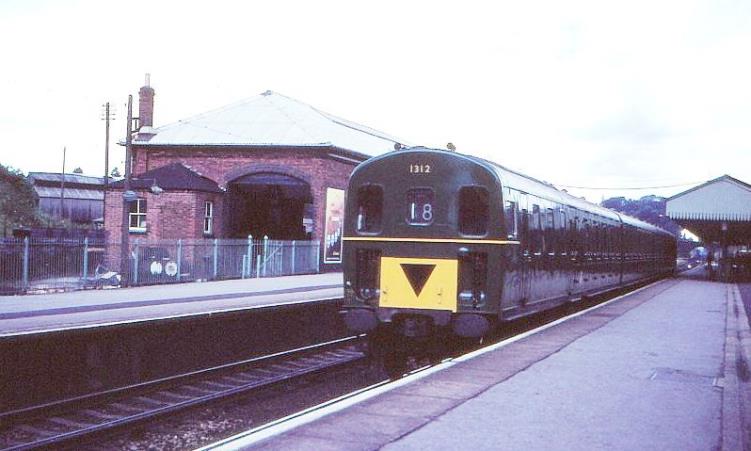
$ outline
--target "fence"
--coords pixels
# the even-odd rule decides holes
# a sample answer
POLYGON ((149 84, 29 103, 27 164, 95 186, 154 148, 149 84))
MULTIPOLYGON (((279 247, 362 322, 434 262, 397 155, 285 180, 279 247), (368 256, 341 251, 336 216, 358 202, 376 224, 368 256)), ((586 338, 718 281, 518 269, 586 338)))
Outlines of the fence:
POLYGON ((131 264, 130 281, 134 285, 202 280, 213 280, 279 276, 315 273, 319 273, 319 243, 315 241, 300 241, 254 240, 250 238, 246 240, 140 240, 136 239, 130 245, 131 264))
POLYGON ((33 290, 55 288, 77 288, 82 281, 94 276, 96 269, 104 261, 105 247, 103 240, 73 239, 26 238, 22 239, 0 239, 0 294, 13 294, 33 290))
POLYGON ((121 244, 102 240, 40 239, 36 238, 12 239, 0 239, 0 294, 14 294, 47 289, 78 289, 97 286, 118 285, 125 275, 129 285, 139 285, 280 276, 320 272, 320 247, 317 241, 300 241, 254 240, 250 237, 246 240, 215 239, 211 240, 130 240, 129 245, 127 273, 123 274, 108 269, 120 270, 121 244))

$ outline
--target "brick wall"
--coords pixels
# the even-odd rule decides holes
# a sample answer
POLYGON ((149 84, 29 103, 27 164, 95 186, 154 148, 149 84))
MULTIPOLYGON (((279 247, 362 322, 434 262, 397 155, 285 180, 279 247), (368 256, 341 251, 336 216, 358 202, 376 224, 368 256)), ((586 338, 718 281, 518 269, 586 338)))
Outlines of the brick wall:
MULTIPOLYGON (((166 191, 158 195, 145 190, 137 190, 138 197, 146 199, 147 204, 146 217, 146 232, 130 232, 129 237, 130 242, 136 239, 144 240, 177 239, 196 239, 209 238, 221 236, 221 222, 215 218, 214 223, 214 234, 208 236, 203 234, 205 201, 212 201, 216 212, 221 211, 222 194, 216 193, 188 192, 172 192, 166 191)), ((118 244, 121 240, 123 202, 122 197, 122 190, 114 190, 106 192, 105 231, 108 240, 112 245, 108 247, 106 258, 107 265, 112 269, 120 268, 120 248, 118 244)))
MULTIPOLYGON (((275 172, 289 175, 303 179, 310 184, 315 214, 313 239, 322 239, 325 217, 325 196, 327 187, 345 189, 348 179, 356 164, 333 159, 327 156, 326 150, 288 147, 239 148, 216 147, 189 148, 181 147, 170 147, 154 149, 135 148, 134 175, 176 162, 181 162, 224 187, 235 178, 254 172, 275 172)), ((215 206, 215 224, 221 228, 222 219, 220 215, 222 211, 218 202, 215 206)), ((215 237, 224 237, 218 228, 215 237)))

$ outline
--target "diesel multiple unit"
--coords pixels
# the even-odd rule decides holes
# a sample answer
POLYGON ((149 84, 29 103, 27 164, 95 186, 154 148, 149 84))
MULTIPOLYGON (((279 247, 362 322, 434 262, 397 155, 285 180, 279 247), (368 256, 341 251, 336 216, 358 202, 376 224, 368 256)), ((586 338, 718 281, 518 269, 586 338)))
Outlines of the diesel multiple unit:
POLYGON ((676 242, 670 232, 572 196, 549 185, 476 157, 445 151, 418 147, 395 151, 360 164, 352 174, 347 191, 344 237, 345 322, 355 332, 389 331, 392 336, 423 337, 448 331, 460 337, 481 337, 500 321, 513 319, 595 294, 671 273, 675 264, 676 242))

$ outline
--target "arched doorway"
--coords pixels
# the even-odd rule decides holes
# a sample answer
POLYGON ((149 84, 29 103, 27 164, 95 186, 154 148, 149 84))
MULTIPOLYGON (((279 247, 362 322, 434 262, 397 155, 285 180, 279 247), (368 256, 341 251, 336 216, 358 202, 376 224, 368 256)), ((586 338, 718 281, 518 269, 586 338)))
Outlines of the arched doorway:
POLYGON ((309 239, 312 233, 313 221, 312 195, 310 185, 301 179, 284 174, 272 172, 259 172, 245 175, 235 179, 227 185, 227 208, 226 213, 229 238, 246 238, 249 234, 256 238, 267 236, 271 239, 282 240, 296 240, 309 239))

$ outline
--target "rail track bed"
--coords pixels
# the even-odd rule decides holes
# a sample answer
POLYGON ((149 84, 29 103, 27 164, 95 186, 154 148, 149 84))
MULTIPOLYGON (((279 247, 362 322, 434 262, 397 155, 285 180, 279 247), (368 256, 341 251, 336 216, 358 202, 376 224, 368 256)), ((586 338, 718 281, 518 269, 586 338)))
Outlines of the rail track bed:
POLYGON ((108 446, 105 441, 118 431, 136 429, 149 420, 194 410, 204 405, 219 403, 228 399, 290 384, 304 377, 354 364, 364 358, 360 337, 350 338, 289 351, 114 390, 88 395, 22 410, 0 413, 0 450, 16 450, 42 448, 87 448, 114 449, 117 445, 108 446))

